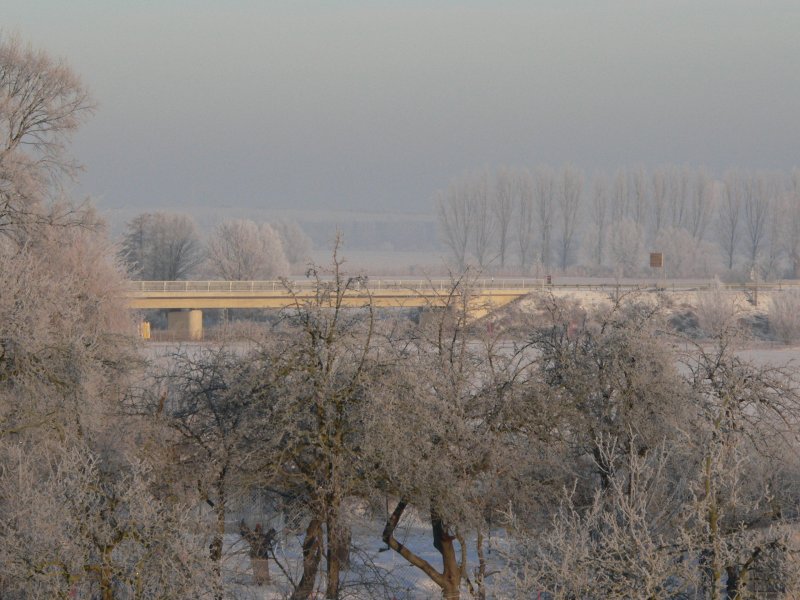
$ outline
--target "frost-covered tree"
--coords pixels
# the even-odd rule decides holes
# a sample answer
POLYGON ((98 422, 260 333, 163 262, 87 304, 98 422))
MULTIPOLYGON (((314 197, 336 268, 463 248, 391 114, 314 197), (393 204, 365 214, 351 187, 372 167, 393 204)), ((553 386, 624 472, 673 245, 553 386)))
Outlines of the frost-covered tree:
POLYGON ((299 224, 293 221, 279 221, 272 226, 280 236, 284 253, 288 261, 291 268, 302 270, 306 267, 311 259, 311 254, 313 247, 312 241, 299 224))
POLYGON ((44 51, 34 49, 17 38, 0 32, 0 231, 10 235, 20 228, 27 230, 36 223, 56 222, 66 224, 81 220, 81 212, 64 205, 56 209, 48 204, 48 200, 61 200, 62 181, 73 176, 78 166, 68 153, 68 142, 83 120, 92 112, 93 103, 86 89, 78 77, 64 61, 54 59, 44 51))
POLYGON ((119 255, 127 268, 129 276, 136 279, 162 281, 187 279, 203 261, 205 257, 205 251, 199 236, 195 222, 190 216, 183 214, 158 212, 141 214, 127 223, 119 255))
POLYGON ((184 507, 168 501, 170 482, 158 479, 134 443, 145 433, 120 415, 139 360, 132 337, 133 327, 122 297, 123 277, 115 263, 112 248, 90 210, 74 207, 64 199, 57 208, 52 203, 62 177, 75 166, 65 157, 68 138, 90 106, 87 95, 67 66, 14 40, 0 40, 0 134, 8 138, 0 142, 0 225, 5 234, 0 239, 0 462, 0 594, 3 598, 136 597, 202 597, 208 594, 202 554, 195 551, 184 507))
POLYGON ((208 243, 207 259, 210 271, 214 276, 224 280, 263 280, 288 275, 289 263, 285 255, 280 235, 267 223, 258 224, 248 220, 227 220, 219 224, 215 229, 208 243))

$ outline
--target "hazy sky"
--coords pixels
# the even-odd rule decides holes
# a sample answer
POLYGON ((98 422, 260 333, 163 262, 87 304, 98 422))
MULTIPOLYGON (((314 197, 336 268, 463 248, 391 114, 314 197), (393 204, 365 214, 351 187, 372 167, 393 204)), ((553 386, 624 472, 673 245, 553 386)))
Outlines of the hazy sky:
POLYGON ((705 165, 718 173, 731 166, 785 169, 800 163, 800 3, 795 0, 635 0, 423 1, 105 0, 0 0, 0 26, 66 59, 81 74, 98 102, 98 111, 76 139, 75 153, 87 168, 81 187, 104 207, 193 204, 297 208, 325 207, 370 210, 429 210, 434 192, 463 171, 482 166, 574 163, 587 170, 670 163, 705 165))

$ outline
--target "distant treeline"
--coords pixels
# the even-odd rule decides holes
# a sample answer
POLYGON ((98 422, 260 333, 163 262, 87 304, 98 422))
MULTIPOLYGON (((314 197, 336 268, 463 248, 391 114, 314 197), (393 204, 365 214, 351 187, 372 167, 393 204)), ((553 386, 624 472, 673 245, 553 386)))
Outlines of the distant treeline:
POLYGON ((209 235, 202 237, 192 216, 182 213, 153 212, 141 214, 128 222, 121 240, 118 257, 131 278, 145 280, 177 280, 197 277, 230 280, 249 280, 270 279, 302 271, 309 261, 312 245, 310 239, 296 223, 281 221, 271 224, 242 219, 230 219, 219 222, 209 235))
MULTIPOLYGON (((409 251, 439 253, 442 247, 437 230, 435 214, 349 211, 343 210, 302 210, 255 208, 227 206, 223 208, 215 207, 183 205, 156 209, 162 212, 191 214, 201 236, 211 234, 220 222, 233 219, 253 221, 257 223, 270 223, 283 222, 296 224, 307 234, 316 250, 329 250, 337 233, 341 234, 345 250, 409 251)), ((156 211, 126 207, 104 210, 104 216, 110 221, 110 229, 115 236, 124 236, 128 224, 144 212, 156 211)))
POLYGON ((485 269, 628 276, 648 273, 648 252, 663 252, 667 276, 797 278, 800 273, 800 169, 791 172, 731 170, 718 179, 703 168, 684 166, 665 166, 649 171, 642 167, 620 169, 615 174, 598 173, 588 177, 577 167, 569 165, 559 168, 541 166, 534 169, 502 167, 493 171, 486 169, 464 173, 436 195, 435 201, 441 237, 458 268, 473 263, 485 269))

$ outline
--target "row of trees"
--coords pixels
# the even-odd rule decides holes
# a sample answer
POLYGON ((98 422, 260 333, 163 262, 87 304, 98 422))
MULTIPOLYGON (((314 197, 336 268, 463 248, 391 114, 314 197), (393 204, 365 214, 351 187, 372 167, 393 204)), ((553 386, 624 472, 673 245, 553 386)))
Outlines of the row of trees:
POLYGON ((309 260, 311 252, 311 240, 295 222, 280 222, 275 225, 264 223, 259 224, 249 220, 226 220, 219 224, 204 244, 193 220, 186 214, 157 212, 141 214, 127 223, 119 254, 131 278, 147 280, 178 280, 196 276, 217 278, 225 280, 262 280, 289 275, 291 270, 303 270, 309 260))
POLYGON ((483 268, 505 268, 512 264, 525 271, 535 265, 541 269, 565 271, 575 266, 598 273, 614 270, 625 275, 641 271, 647 251, 664 251, 670 275, 707 275, 757 266, 765 277, 798 276, 800 265, 800 173, 730 171, 717 180, 702 168, 668 166, 648 172, 643 168, 619 170, 613 177, 597 173, 589 182, 581 171, 570 165, 561 168, 539 167, 532 171, 520 168, 475 171, 459 177, 435 198, 442 237, 458 267, 474 261, 483 268))

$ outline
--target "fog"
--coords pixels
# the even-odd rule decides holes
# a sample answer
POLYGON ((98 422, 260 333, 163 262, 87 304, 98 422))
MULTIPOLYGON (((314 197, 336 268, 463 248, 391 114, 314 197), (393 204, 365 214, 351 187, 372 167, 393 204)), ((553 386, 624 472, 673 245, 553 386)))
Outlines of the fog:
POLYGON ((800 100, 799 7, 793 2, 704 1, 700 2, 569 1, 517 2, 226 2, 72 2, 12 0, 4 3, 2 27, 67 60, 92 89, 99 108, 75 141, 74 152, 87 168, 75 193, 91 195, 103 209, 202 206, 272 209, 317 209, 432 212, 432 196, 465 170, 487 166, 573 163, 589 172, 634 164, 650 167, 666 163, 703 165, 718 173, 735 166, 785 169, 793 166, 800 124, 794 115, 800 100))

